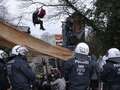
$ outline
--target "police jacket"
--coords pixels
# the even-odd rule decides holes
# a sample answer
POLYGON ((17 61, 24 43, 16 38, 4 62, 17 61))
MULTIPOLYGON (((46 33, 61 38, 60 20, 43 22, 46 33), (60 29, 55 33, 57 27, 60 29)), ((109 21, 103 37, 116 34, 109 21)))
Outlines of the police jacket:
POLYGON ((89 60, 91 59, 86 55, 79 54, 75 54, 75 57, 65 62, 64 66, 65 78, 66 80, 70 82, 70 89, 68 90, 87 90, 87 89, 89 85, 89 84, 93 71, 94 68, 91 62, 93 60, 89 60))
POLYGON ((8 70, 9 77, 13 88, 25 88, 30 87, 30 86, 35 79, 35 75, 32 71, 32 70, 28 64, 26 57, 24 57, 20 55, 12 57, 10 61, 9 61, 7 66, 8 70))
POLYGON ((9 84, 7 76, 7 69, 6 64, 3 59, 0 59, 0 90, 7 90, 8 87, 9 89, 9 84))
POLYGON ((120 62, 120 58, 118 57, 114 58, 112 58, 108 59, 106 63, 103 67, 103 71, 101 73, 101 79, 104 83, 105 84, 109 86, 109 88, 108 86, 109 90, 119 90, 120 88, 120 62), (117 87, 119 87, 118 89, 115 89, 115 85, 117 87))

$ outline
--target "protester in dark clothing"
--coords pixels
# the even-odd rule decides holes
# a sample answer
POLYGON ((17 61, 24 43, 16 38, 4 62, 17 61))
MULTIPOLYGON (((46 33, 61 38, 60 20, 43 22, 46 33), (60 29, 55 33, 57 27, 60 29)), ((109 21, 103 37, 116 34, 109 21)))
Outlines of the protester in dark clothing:
POLYGON ((7 69, 6 64, 4 60, 6 58, 7 54, 2 50, 0 50, 0 90, 7 90, 9 87, 10 89, 10 87, 7 75, 7 69))
POLYGON ((39 8, 33 13, 32 17, 33 23, 34 25, 39 24, 40 24, 40 29, 45 30, 44 26, 43 25, 43 21, 40 19, 44 17, 46 13, 44 9, 43 8, 39 8))
POLYGON ((94 68, 91 62, 92 60, 91 61, 88 55, 89 53, 89 48, 87 44, 85 43, 79 43, 76 48, 75 50, 75 54, 73 58, 65 62, 64 67, 65 71, 64 69, 65 74, 65 78, 68 82, 69 81, 70 86, 68 90, 87 90, 89 87, 90 81, 94 68))
POLYGON ((108 55, 108 60, 107 60, 105 65, 103 67, 103 71, 101 73, 101 79, 103 82, 103 90, 120 90, 120 51, 119 50, 115 48, 111 48, 110 50, 109 48, 108 55))
POLYGON ((94 68, 92 76, 90 82, 90 90, 98 90, 99 86, 99 67, 97 63, 97 59, 95 55, 92 54, 90 57, 92 61, 91 61, 93 65, 95 68, 94 68))
POLYGON ((35 75, 32 71, 31 67, 28 65, 28 61, 27 60, 26 55, 28 51, 26 47, 20 45, 16 45, 18 46, 13 47, 12 52, 13 57, 11 59, 8 63, 7 67, 8 69, 8 73, 12 87, 12 90, 31 90, 32 88, 32 86, 35 81, 35 75))

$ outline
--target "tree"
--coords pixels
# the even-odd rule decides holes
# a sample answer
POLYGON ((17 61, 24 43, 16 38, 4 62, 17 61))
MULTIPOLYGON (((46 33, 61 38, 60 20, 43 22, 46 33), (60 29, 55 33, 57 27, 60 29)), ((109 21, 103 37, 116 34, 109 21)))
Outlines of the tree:
MULTIPOLYGON (((29 8, 35 6, 33 5, 41 7, 40 6, 52 7, 54 11, 57 11, 53 13, 55 14, 48 16, 51 18, 55 18, 53 17, 57 18, 61 18, 61 15, 63 18, 63 14, 65 16, 67 15, 68 16, 74 13, 75 12, 81 17, 81 21, 82 21, 91 26, 95 29, 93 30, 97 30, 98 29, 94 22, 94 20, 92 20, 94 8, 93 5, 93 1, 95 0, 91 0, 91 2, 89 2, 89 7, 87 7, 87 2, 88 4, 87 0, 57 0, 59 1, 55 0, 58 2, 54 2, 54 0, 48 0, 48 2, 44 2, 36 0, 19 0, 21 3, 22 4, 18 7, 22 9, 26 9, 31 10, 27 8, 29 8)), ((30 11, 26 12, 27 13, 25 14, 30 13, 28 14, 33 13, 33 11, 30 11)))
POLYGON ((93 7, 94 0, 90 0, 89 3, 89 7, 87 7, 87 2, 88 4, 87 0, 58 0, 56 3, 55 0, 50 0, 49 0, 46 2, 44 2, 36 0, 18 0, 21 1, 23 3, 27 3, 25 4, 21 4, 23 5, 19 7, 22 8, 20 7, 24 8, 29 7, 32 5, 37 5, 39 4, 40 6, 53 7, 57 8, 57 12, 55 13, 54 13, 53 17, 57 16, 66 15, 70 15, 74 12, 77 12, 83 19, 84 20, 85 20, 87 24, 93 26, 94 29, 97 29, 97 27, 93 21, 93 20, 88 19, 92 17, 92 13, 94 8, 93 7))
POLYGON ((120 32, 120 9, 119 4, 120 6, 120 1, 112 0, 97 0, 97 2, 95 4, 96 8, 95 15, 95 20, 97 23, 99 27, 99 30, 101 31, 97 31, 97 37, 102 41, 104 50, 106 50, 112 47, 120 48, 120 36, 119 38, 120 32))

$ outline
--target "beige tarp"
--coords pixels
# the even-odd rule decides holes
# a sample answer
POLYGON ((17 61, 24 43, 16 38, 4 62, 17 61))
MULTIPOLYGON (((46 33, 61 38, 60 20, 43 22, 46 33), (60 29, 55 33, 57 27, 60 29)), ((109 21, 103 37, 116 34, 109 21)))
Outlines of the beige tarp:
POLYGON ((7 24, 0 22, 0 45, 2 45, 6 46, 11 47, 17 44, 25 45, 30 48, 34 51, 38 52, 39 53, 47 55, 58 58, 63 60, 67 60, 68 59, 72 56, 72 52, 69 50, 65 48, 58 46, 53 46, 39 39, 33 37, 26 33, 18 31, 17 29, 16 31, 16 28, 7 24))

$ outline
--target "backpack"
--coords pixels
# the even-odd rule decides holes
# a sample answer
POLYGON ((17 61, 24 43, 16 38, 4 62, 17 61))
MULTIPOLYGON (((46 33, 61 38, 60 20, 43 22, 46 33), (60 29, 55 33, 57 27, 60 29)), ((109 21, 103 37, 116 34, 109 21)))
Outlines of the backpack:
POLYGON ((41 8, 39 9, 38 10, 38 14, 37 12, 38 17, 43 18, 46 14, 46 13, 45 9, 41 8))

